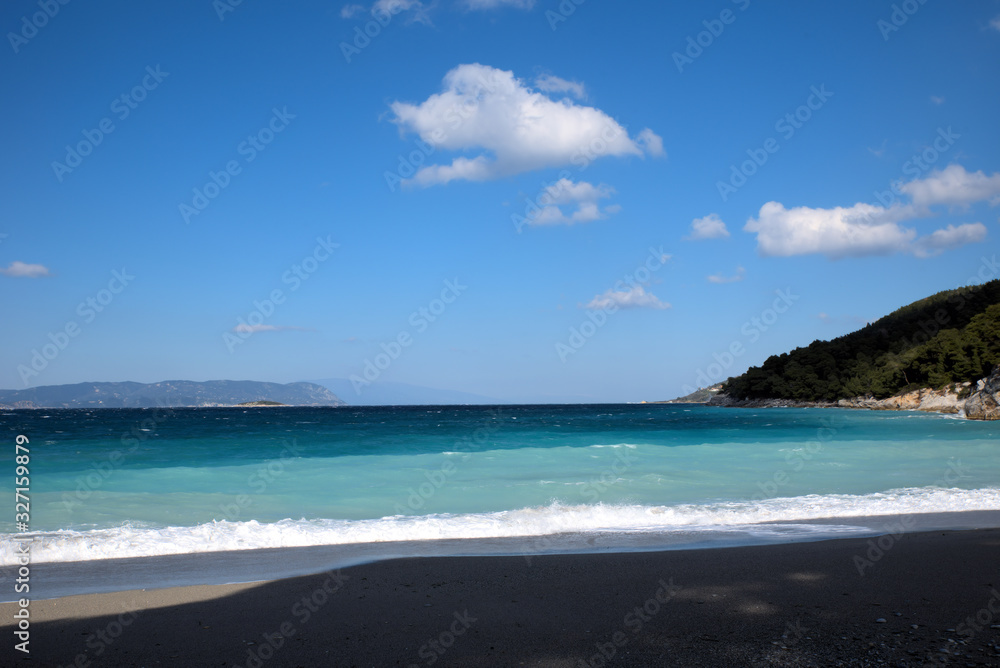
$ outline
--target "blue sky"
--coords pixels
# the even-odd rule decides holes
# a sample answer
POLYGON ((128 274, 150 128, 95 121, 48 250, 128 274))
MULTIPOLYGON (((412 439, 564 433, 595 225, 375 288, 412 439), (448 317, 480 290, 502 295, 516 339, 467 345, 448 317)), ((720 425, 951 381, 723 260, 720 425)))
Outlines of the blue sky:
POLYGON ((360 379, 351 403, 364 403, 365 382, 401 382, 476 393, 505 401, 634 401, 672 398, 702 380, 721 380, 782 351, 845 333, 929 293, 1000 276, 995 260, 1000 232, 1000 2, 816 3, 622 3, 531 0, 381 0, 373 4, 217 2, 66 4, 14 0, 0 10, 5 40, 0 65, 8 102, 2 108, 0 252, 0 387, 11 389, 82 381, 251 379, 284 382, 332 377, 360 379))

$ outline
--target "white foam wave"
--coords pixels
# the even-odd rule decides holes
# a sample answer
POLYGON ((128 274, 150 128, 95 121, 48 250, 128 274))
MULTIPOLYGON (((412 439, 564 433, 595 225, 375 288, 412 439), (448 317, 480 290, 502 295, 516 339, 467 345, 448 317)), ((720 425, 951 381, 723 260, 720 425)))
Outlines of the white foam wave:
MULTIPOLYGON (((793 523, 800 520, 1000 509, 1000 487, 971 490, 935 488, 910 488, 864 495, 813 495, 757 501, 722 501, 714 503, 666 506, 618 505, 552 505, 486 513, 388 517, 367 520, 287 519, 272 523, 217 521, 192 527, 152 527, 127 524, 120 527, 82 531, 65 530, 33 534, 31 562, 61 562, 233 550, 413 540, 520 537, 542 536, 561 533, 626 532, 717 531, 739 527, 768 532, 770 526, 755 526, 768 522, 793 523)), ((14 538, 25 538, 25 534, 0 535, 0 566, 17 564, 14 538)))

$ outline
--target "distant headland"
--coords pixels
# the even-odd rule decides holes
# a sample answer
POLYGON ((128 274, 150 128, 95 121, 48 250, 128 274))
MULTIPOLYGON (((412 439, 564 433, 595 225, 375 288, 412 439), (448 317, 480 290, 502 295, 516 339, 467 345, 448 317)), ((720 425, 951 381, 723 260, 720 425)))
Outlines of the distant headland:
POLYGON ((1000 279, 983 284, 941 292, 904 307, 852 333, 827 341, 815 341, 808 346, 770 357, 759 367, 751 367, 746 373, 668 403, 704 403, 721 406, 831 406, 885 410, 920 410, 963 414, 971 419, 1000 419, 1000 279))

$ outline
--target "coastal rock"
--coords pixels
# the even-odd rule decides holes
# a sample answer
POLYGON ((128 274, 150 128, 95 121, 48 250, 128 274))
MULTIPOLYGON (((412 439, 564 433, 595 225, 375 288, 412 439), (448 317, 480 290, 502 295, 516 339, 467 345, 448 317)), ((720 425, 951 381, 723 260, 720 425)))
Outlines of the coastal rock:
POLYGON ((931 412, 952 413, 959 413, 964 405, 964 400, 959 397, 971 387, 971 383, 959 383, 938 390, 926 388, 897 395, 880 400, 870 396, 838 400, 837 405, 846 408, 862 408, 874 410, 915 410, 931 412))
POLYGON ((989 377, 981 380, 977 383, 976 390, 965 403, 964 410, 966 418, 980 420, 993 420, 1000 419, 1000 364, 993 371, 989 377))

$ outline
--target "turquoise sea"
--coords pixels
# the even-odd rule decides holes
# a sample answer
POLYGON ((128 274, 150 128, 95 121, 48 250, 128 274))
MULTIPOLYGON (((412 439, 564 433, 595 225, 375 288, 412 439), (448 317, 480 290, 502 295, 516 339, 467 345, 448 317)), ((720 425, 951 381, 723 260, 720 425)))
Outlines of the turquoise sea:
MULTIPOLYGON (((0 476, 0 494, 14 498, 14 444, 17 434, 29 438, 31 511, 28 533, 17 531, 12 512, 0 519, 0 571, 16 565, 13 537, 31 536, 31 563, 65 585, 55 574, 89 568, 89 591, 136 585, 120 572, 101 581, 94 573, 115 573, 114 564, 165 564, 164 555, 199 556, 199 581, 234 581, 243 578, 231 568, 232 550, 247 555, 258 548, 306 548, 252 567, 252 577, 283 575, 335 564, 413 554, 517 553, 705 547, 869 535, 923 527, 970 527, 992 522, 1000 508, 1000 424, 932 414, 789 408, 731 409, 691 405, 503 406, 17 410, 0 413, 0 426, 9 445, 9 475, 0 476)), ((142 586, 189 582, 162 568, 144 571, 142 586)), ((52 595, 83 589, 64 586, 52 595)))

